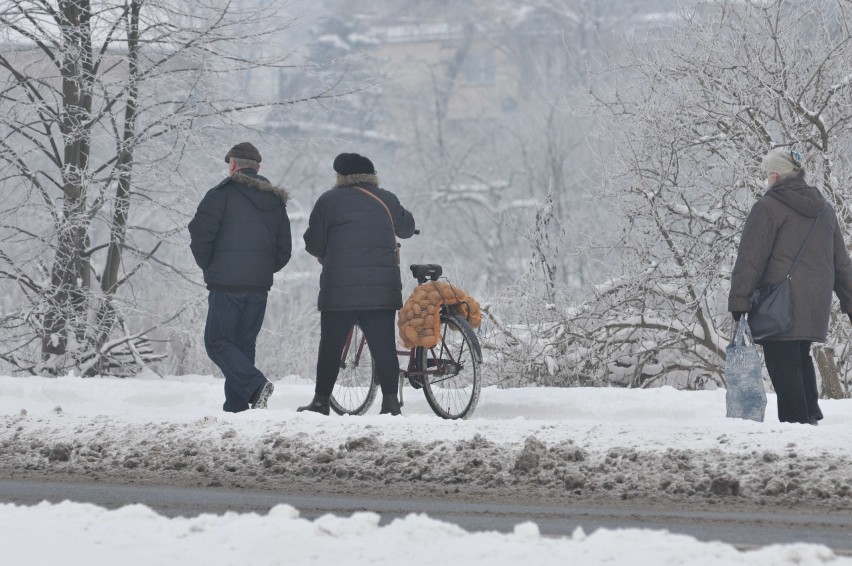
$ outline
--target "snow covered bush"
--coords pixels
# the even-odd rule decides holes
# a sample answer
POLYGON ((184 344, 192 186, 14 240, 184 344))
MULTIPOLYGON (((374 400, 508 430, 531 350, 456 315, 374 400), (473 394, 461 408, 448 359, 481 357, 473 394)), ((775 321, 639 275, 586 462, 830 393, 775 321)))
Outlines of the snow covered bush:
MULTIPOLYGON (((618 268, 596 290, 590 317, 585 318, 596 351, 605 358, 634 369, 633 385, 646 382, 635 373, 655 375, 686 371, 695 380, 721 383, 725 344, 732 323, 726 307, 729 274, 746 214, 764 189, 759 163, 768 148, 779 146, 795 148, 807 156, 808 181, 820 189, 848 226, 852 220, 852 171, 848 157, 852 139, 852 76, 846 63, 852 56, 851 5, 843 1, 767 2, 713 1, 696 2, 651 38, 629 39, 628 57, 618 69, 608 92, 592 91, 597 112, 606 123, 597 136, 602 152, 603 196, 617 203, 619 236, 612 249, 618 268)), ((849 393, 848 328, 839 329, 836 315, 827 346, 816 350, 825 395, 838 396, 849 393)))
MULTIPOLYGON (((852 75, 847 62, 852 59, 852 4, 838 0, 800 2, 709 0, 689 4, 674 18, 666 18, 654 32, 628 36, 608 80, 592 82, 592 108, 602 123, 593 133, 602 180, 601 196, 616 209, 607 244, 609 275, 578 301, 561 303, 537 310, 529 306, 542 302, 521 297, 516 303, 532 320, 518 319, 530 337, 503 340, 500 348, 547 370, 554 383, 607 383, 638 387, 671 382, 686 387, 723 385, 724 351, 732 321, 726 307, 729 277, 744 219, 764 188, 759 162, 768 149, 778 146, 796 148, 806 156, 809 182, 817 186, 836 209, 843 225, 852 225, 852 127, 852 75), (545 351, 557 354, 551 364, 545 351)), ((824 395, 834 397, 850 395, 849 320, 835 311, 827 345, 815 349, 824 395)), ((533 373, 528 380, 538 382, 543 372, 533 373)))

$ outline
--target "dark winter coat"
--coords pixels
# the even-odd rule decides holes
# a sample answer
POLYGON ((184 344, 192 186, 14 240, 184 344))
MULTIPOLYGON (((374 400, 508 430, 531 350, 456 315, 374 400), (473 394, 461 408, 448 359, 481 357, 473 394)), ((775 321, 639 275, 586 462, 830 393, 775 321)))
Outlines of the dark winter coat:
POLYGON ((754 205, 746 221, 732 275, 728 306, 729 312, 748 312, 751 308, 751 295, 757 287, 782 281, 787 275, 794 260, 806 238, 815 219, 816 223, 791 279, 791 294, 793 313, 793 325, 788 331, 771 340, 801 340, 825 342, 829 321, 832 290, 838 296, 843 313, 852 313, 852 265, 835 212, 816 188, 807 185, 802 177, 795 177, 776 184, 754 205))
POLYGON ((394 194, 378 187, 378 181, 374 175, 358 175, 343 176, 337 185, 320 196, 311 213, 308 228, 303 236, 308 253, 321 259, 323 264, 317 308, 322 311, 348 310, 399 309, 402 305, 400 270, 396 254, 394 233, 400 238, 411 238, 415 229, 414 219, 410 212, 403 208, 394 194), (373 198, 356 189, 356 184, 380 198, 388 208, 393 218, 393 224, 385 208, 373 198))
POLYGON ((275 186, 251 168, 238 171, 207 192, 189 225, 191 240, 190 247, 196 262, 203 272, 208 289, 232 291, 270 290, 274 273, 282 269, 291 257, 292 245, 289 219, 286 212, 287 192, 275 186))

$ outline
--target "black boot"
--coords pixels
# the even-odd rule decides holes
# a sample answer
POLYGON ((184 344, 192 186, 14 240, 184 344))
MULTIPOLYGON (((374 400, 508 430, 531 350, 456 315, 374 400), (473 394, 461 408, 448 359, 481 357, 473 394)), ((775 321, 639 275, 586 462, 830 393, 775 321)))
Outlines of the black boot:
POLYGON ((329 401, 331 397, 315 394, 313 400, 308 405, 297 408, 297 412, 309 411, 319 413, 328 416, 330 413, 329 401))
POLYGON ((389 414, 393 416, 401 415, 401 409, 397 395, 393 394, 391 395, 383 395, 381 407, 380 414, 389 414))

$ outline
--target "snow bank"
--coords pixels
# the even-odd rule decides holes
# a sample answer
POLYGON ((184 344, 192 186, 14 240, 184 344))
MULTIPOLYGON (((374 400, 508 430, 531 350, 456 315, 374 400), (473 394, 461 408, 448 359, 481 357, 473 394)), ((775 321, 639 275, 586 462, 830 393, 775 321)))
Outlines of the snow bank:
POLYGON ((560 502, 587 499, 690 499, 767 503, 827 505, 836 509, 852 508, 852 477, 848 474, 852 452, 852 400, 821 401, 825 419, 818 427, 778 423, 771 394, 765 423, 725 418, 724 390, 689 392, 665 388, 652 390, 531 388, 505 390, 485 388, 474 418, 465 422, 445 421, 433 415, 419 392, 406 388, 404 416, 327 417, 294 410, 312 397, 313 384, 296 378, 279 379, 268 409, 232 415, 221 412, 222 381, 208 376, 141 379, 22 378, 0 377, 0 475, 20 478, 35 473, 129 482, 155 481, 188 485, 276 487, 322 482, 326 487, 359 485, 383 490, 525 493, 560 502))
POLYGON ((414 514, 379 527, 379 514, 358 512, 350 517, 327 515, 312 521, 299 518, 298 510, 286 505, 275 506, 267 515, 249 514, 203 515, 193 518, 164 518, 141 504, 110 511, 91 505, 66 502, 54 505, 45 503, 30 507, 0 505, 0 530, 3 534, 3 556, 6 563, 34 566, 64 564, 147 566, 154 564, 203 564, 211 566, 229 564, 344 564, 348 566, 385 565, 486 564, 493 566, 587 564, 659 564, 700 566, 741 564, 745 566, 817 564, 852 565, 852 559, 836 557, 827 547, 801 544, 768 547, 743 553, 726 544, 700 542, 690 537, 649 530, 598 530, 587 537, 579 528, 572 537, 543 538, 534 523, 520 523, 510 535, 492 532, 468 533, 459 527, 414 514))

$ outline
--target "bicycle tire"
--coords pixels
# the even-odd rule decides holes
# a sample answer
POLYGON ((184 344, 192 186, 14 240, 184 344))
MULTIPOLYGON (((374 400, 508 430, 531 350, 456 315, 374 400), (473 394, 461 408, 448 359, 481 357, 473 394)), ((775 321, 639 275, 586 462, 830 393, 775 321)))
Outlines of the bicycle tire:
POLYGON ((423 390, 428 404, 437 415, 446 419, 468 419, 475 409, 479 399, 481 386, 479 371, 482 359, 478 339, 470 326, 464 318, 455 314, 447 314, 441 316, 440 339, 438 345, 433 348, 423 348, 419 366, 435 373, 424 376, 423 390))
POLYGON ((341 368, 331 397, 329 401, 330 406, 338 415, 362 415, 367 412, 375 399, 378 388, 378 383, 375 366, 361 330, 356 324, 349 336, 349 342, 343 353, 341 360, 341 368))

